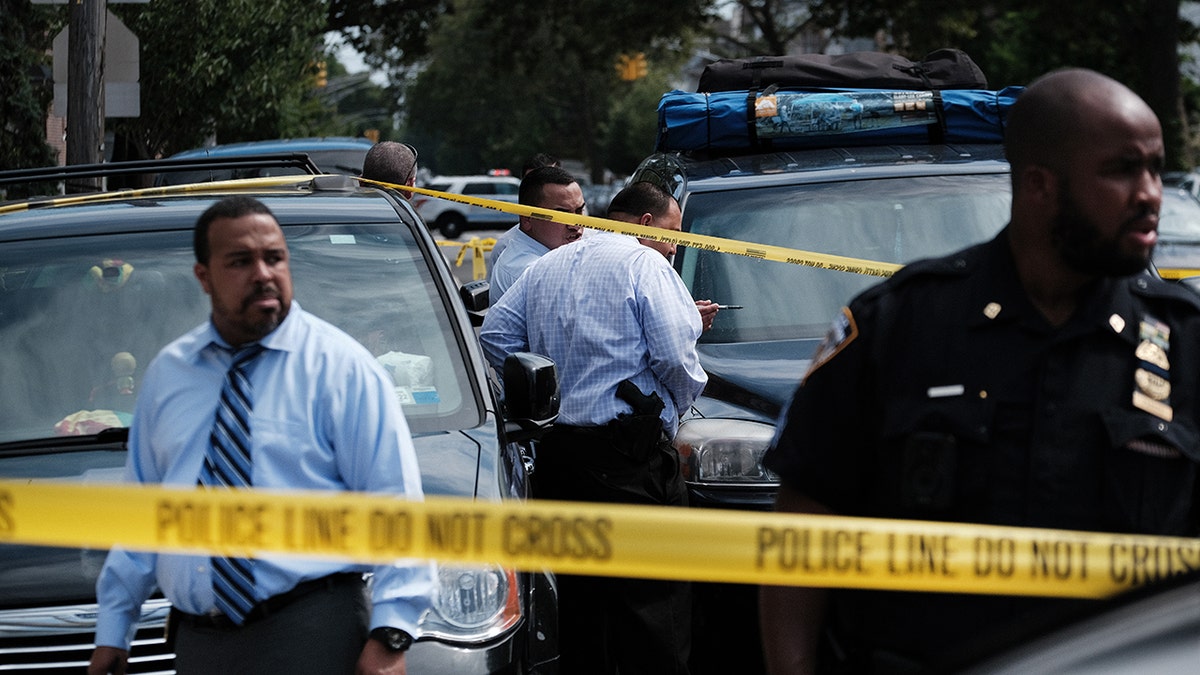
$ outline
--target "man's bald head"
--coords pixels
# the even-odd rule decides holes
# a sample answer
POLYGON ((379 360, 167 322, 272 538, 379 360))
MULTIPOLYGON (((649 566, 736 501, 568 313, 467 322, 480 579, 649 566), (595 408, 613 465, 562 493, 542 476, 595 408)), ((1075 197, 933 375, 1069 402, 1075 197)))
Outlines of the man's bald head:
POLYGON ((399 185, 414 185, 417 163, 416 149, 407 144, 393 141, 381 141, 371 147, 365 157, 362 172, 362 178, 399 185))
POLYGON ((1071 293, 1092 278, 1130 275, 1145 268, 1153 252, 1162 194, 1160 174, 1166 156, 1160 122, 1148 105, 1130 89, 1108 77, 1087 69, 1064 69, 1037 79, 1020 95, 1009 116, 1005 148, 1011 165, 1013 197, 1009 236, 1016 259, 1028 261, 1022 276, 1025 284, 1061 298, 1064 287, 1071 293))
POLYGON ((1095 143, 1112 132, 1116 125, 1147 116, 1154 117, 1154 113, 1140 97, 1118 81, 1095 71, 1077 68, 1055 70, 1035 80, 1020 94, 1009 115, 1005 135, 1006 155, 1012 167, 1014 182, 1024 168, 1034 165, 1043 166, 1061 174, 1079 148, 1095 143))

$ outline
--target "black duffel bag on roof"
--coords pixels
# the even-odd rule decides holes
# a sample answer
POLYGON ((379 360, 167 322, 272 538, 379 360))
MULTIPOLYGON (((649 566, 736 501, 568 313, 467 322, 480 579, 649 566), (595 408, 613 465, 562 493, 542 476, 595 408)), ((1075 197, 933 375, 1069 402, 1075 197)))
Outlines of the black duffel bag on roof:
POLYGON ((806 54, 790 56, 760 56, 737 59, 721 59, 705 67, 699 81, 697 92, 716 92, 746 90, 761 90, 773 85, 779 88, 845 87, 872 89, 933 90, 958 89, 988 89, 987 78, 976 63, 963 51, 944 47, 915 62, 901 56, 879 52, 858 52, 838 55, 806 54))

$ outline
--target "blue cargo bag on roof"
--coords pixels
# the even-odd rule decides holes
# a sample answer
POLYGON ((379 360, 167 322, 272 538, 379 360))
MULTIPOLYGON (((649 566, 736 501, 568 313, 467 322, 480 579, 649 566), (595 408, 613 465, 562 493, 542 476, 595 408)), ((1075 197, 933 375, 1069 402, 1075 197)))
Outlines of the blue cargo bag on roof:
POLYGON ((893 144, 964 143, 1002 143, 1006 114, 1023 87, 1008 87, 1001 90, 950 90, 930 91, 823 88, 819 89, 769 89, 759 92, 736 91, 697 93, 674 91, 664 94, 658 106, 659 126, 655 150, 713 152, 782 150, 821 147, 893 144))

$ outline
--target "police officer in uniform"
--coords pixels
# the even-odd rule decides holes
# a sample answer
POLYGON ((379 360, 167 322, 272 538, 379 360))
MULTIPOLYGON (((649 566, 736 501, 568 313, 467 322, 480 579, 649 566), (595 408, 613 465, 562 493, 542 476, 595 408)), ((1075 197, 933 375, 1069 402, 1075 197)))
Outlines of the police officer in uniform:
MULTIPOLYGON (((1126 87, 1094 71, 1071 69, 1052 72, 1027 87, 1010 113, 1005 148, 1012 167, 1013 203, 1010 224, 993 240, 940 259, 911 264, 843 309, 786 411, 764 463, 783 477, 777 510, 1145 534, 1196 536, 1200 449, 1196 378, 1200 377, 1200 299, 1190 291, 1145 273, 1156 239, 1164 149, 1159 121, 1149 107, 1126 87)), ((900 673, 952 661, 955 648, 1083 601, 763 586, 760 597, 766 655, 772 673, 900 673)))

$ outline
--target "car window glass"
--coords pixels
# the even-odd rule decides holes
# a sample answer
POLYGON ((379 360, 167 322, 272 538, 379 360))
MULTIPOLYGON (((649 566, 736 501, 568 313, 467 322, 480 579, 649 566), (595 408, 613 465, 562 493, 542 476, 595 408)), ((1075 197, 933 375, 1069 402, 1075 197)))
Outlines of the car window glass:
POLYGON ((481 195, 490 195, 495 192, 494 183, 477 183, 467 183, 464 189, 464 194, 481 195))
POLYGON ((305 151, 316 165, 323 171, 330 173, 350 175, 361 175, 366 150, 309 150, 305 151))
MULTIPOLYGON (((945 254, 993 236, 1006 223, 1010 200, 1008 174, 886 179, 698 193, 689 196, 684 206, 684 230, 694 233, 888 263, 906 263, 921 258, 945 254)), ((704 342, 740 342, 762 340, 821 338, 841 305, 880 279, 869 276, 680 247, 675 262, 694 298, 745 306, 727 315, 700 339, 704 342)))
POLYGON ((1161 239, 1180 241, 1189 241, 1193 243, 1200 243, 1200 202, 1185 189, 1164 187, 1158 231, 1161 239))
POLYGON ((519 191, 519 185, 505 182, 506 183, 496 183, 494 187, 496 195, 517 195, 519 191))
POLYGON ((1200 268, 1200 202, 1188 190, 1166 186, 1164 188, 1158 228, 1159 239, 1154 252, 1154 263, 1164 275, 1171 274, 1171 278, 1194 277, 1200 268))
MULTIPOLYGON (((64 238, 5 244, 0 255, 0 364, 0 442, 94 433, 106 427, 129 426, 138 384, 147 364, 165 344, 208 319, 210 304, 194 277, 190 230, 176 232, 64 238)), ((407 229, 341 225, 287 229, 296 299, 304 308, 344 329, 372 349, 393 376, 396 394, 414 431, 444 430, 475 425, 478 419, 458 340, 427 264, 407 229)))
POLYGON ((305 309, 336 324, 367 346, 393 377, 396 392, 413 431, 437 431, 472 426, 478 422, 478 413, 469 392, 470 387, 459 342, 451 326, 448 309, 444 304, 424 257, 409 233, 387 228, 325 226, 312 228, 299 235, 287 228, 296 297, 305 309))
POLYGON ((109 426, 127 426, 132 414, 137 381, 151 359, 163 345, 207 318, 208 303, 192 274, 193 259, 189 233, 51 239, 5 245, 0 255, 0 343, 5 345, 0 358, 0 442, 80 433, 109 426))

